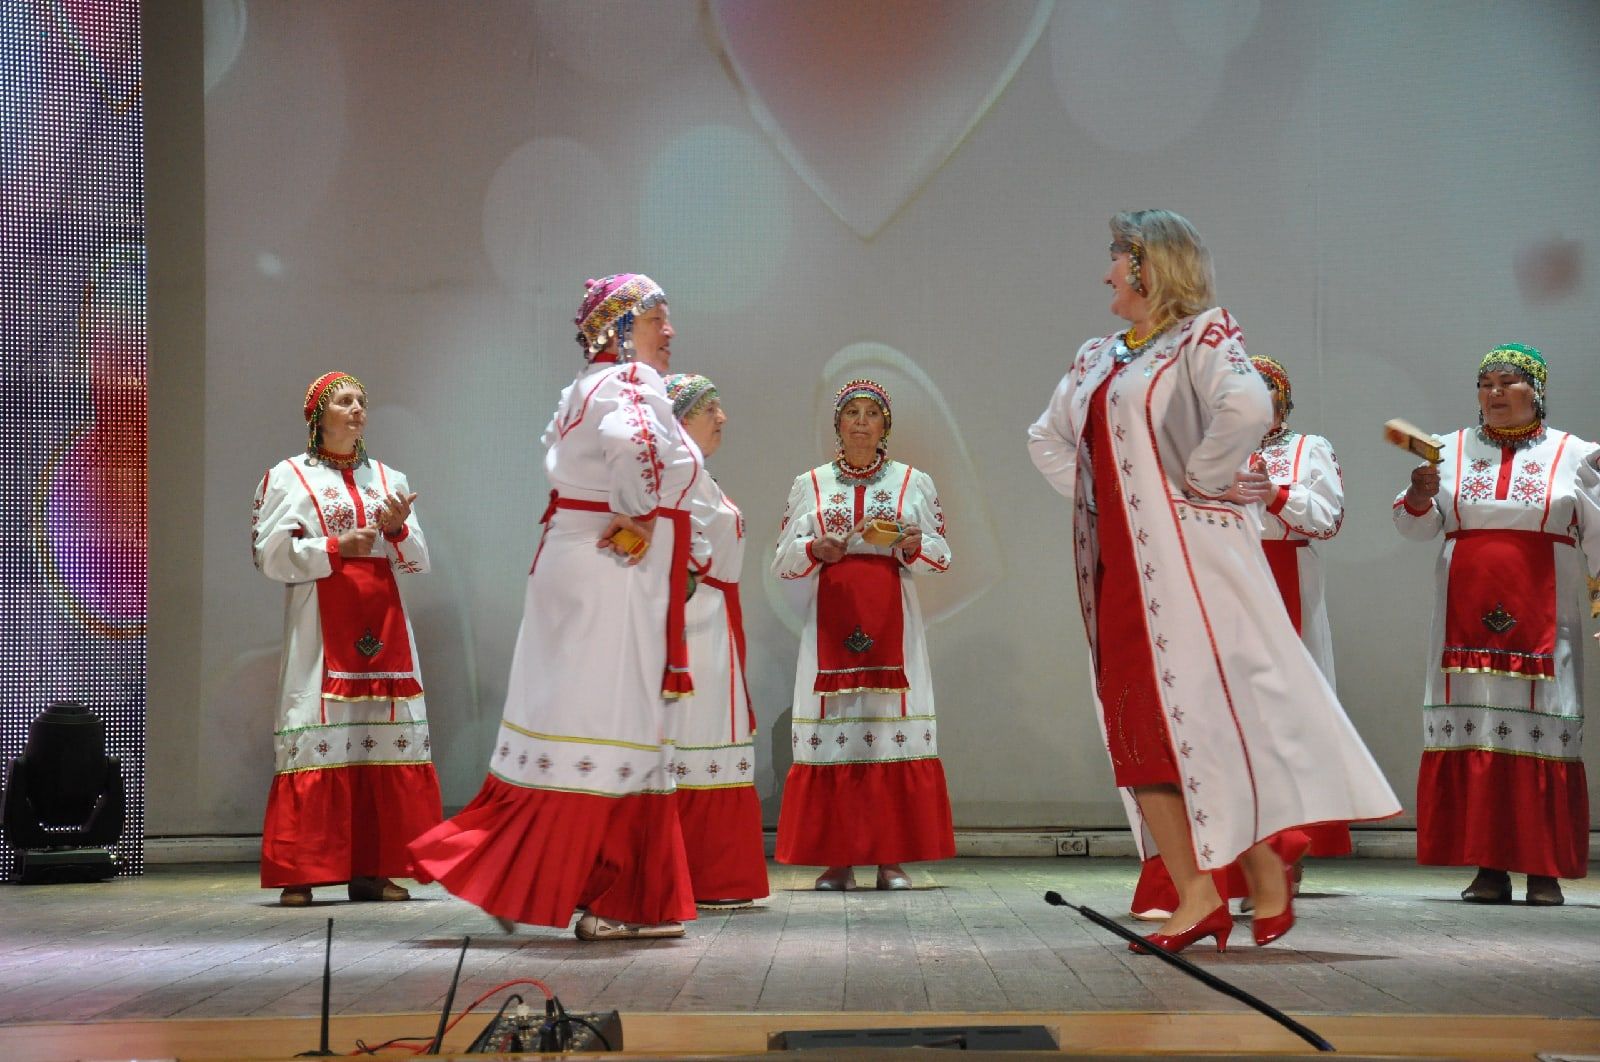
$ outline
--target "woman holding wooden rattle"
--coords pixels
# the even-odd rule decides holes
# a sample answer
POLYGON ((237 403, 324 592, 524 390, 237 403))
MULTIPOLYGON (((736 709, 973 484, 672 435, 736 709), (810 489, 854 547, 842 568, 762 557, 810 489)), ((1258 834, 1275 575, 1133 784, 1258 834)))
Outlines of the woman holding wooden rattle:
POLYGON ((1423 542, 1444 534, 1436 569, 1435 606, 1423 701, 1424 746, 1417 788, 1418 860, 1423 865, 1476 866, 1477 874, 1461 895, 1467 902, 1506 903, 1512 899, 1511 871, 1527 875, 1526 903, 1547 906, 1564 902, 1558 879, 1585 877, 1588 860, 1587 782, 1582 755, 1580 586, 1600 572, 1600 504, 1594 476, 1584 471, 1597 446, 1546 424, 1547 363, 1538 349, 1508 342, 1489 352, 1478 367, 1479 424, 1443 438, 1439 460, 1418 465, 1392 508, 1396 527, 1404 537, 1423 542))

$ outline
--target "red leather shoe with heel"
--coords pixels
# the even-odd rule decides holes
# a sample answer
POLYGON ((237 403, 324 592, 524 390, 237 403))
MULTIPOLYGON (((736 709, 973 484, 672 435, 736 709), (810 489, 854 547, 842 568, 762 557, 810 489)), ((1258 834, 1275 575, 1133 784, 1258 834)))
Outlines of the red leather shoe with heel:
POLYGON ((1287 902, 1285 910, 1277 915, 1263 918, 1257 915, 1252 921, 1252 931, 1256 946, 1264 946, 1282 937, 1293 927, 1295 921, 1292 896, 1287 902))
MULTIPOLYGON (((1234 923, 1225 900, 1221 905, 1187 929, 1175 934, 1157 933, 1146 935, 1143 939, 1159 946, 1170 952, 1179 952, 1199 940, 1209 936, 1215 938, 1218 953, 1225 952, 1227 940, 1234 923)), ((1147 953, 1137 945, 1129 943, 1129 951, 1141 954, 1147 953)))

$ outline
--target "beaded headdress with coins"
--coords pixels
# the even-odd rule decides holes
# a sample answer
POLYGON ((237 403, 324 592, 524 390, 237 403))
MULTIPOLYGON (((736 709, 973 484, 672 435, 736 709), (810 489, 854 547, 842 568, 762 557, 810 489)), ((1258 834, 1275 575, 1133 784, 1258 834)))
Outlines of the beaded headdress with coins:
MULTIPOLYGON (((319 376, 307 389, 303 409, 308 428, 307 456, 313 461, 318 461, 318 452, 321 442, 321 419, 333 394, 346 385, 352 385, 365 396, 367 392, 363 384, 351 374, 341 371, 332 371, 319 376)), ((363 440, 357 439, 355 457, 358 464, 367 461, 367 456, 363 440)))
POLYGON ((663 289, 650 278, 642 274, 625 273, 585 281, 585 293, 574 321, 578 328, 576 338, 588 361, 593 361, 615 338, 618 342, 618 359, 624 361, 632 360, 633 350, 631 335, 635 318, 667 300, 663 289))
POLYGON ((674 373, 666 376, 663 381, 668 399, 672 402, 675 419, 682 421, 702 410, 712 401, 718 399, 718 390, 710 379, 702 375, 689 373, 674 373))
POLYGON ((1539 350, 1522 344, 1506 343, 1498 346, 1486 354, 1478 369, 1478 376, 1492 370, 1512 372, 1528 382, 1534 391, 1536 417, 1542 421, 1546 416, 1545 394, 1548 370, 1545 358, 1539 350))
POLYGON ((874 381, 865 378, 852 380, 843 386, 836 394, 833 423, 837 439, 843 410, 850 401, 859 397, 869 398, 877 404, 883 413, 884 421, 884 433, 879 445, 880 452, 885 451, 892 427, 892 415, 890 399, 888 393, 884 387, 874 381))
POLYGON ((1293 410, 1292 389, 1286 368, 1274 358, 1260 354, 1250 355, 1252 365, 1260 376, 1274 384, 1282 404, 1285 417, 1293 410))

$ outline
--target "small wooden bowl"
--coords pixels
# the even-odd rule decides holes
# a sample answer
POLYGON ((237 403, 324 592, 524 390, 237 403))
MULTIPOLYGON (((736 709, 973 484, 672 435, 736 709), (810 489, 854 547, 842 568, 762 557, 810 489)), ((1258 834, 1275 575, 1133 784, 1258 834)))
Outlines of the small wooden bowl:
POLYGON ((863 540, 871 545, 879 547, 891 547, 897 544, 904 536, 903 529, 897 521, 876 519, 869 522, 861 533, 863 540))

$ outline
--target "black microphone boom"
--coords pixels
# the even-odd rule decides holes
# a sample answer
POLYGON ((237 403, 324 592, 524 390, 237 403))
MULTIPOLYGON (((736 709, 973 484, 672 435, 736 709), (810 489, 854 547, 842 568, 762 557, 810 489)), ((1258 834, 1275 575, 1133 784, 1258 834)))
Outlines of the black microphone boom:
POLYGON ((327 932, 325 950, 325 963, 323 975, 320 1020, 320 1045, 318 1049, 299 1053, 296 1057, 324 1057, 335 1055, 329 1045, 331 969, 331 944, 333 928, 333 917, 328 917, 327 922, 327 932))
POLYGON ((464 936, 456 968, 446 994, 436 1033, 430 1045, 421 1053, 436 1055, 442 1053, 442 1041, 448 1026, 448 1022, 466 953, 470 942, 470 936, 464 936))
POLYGON ((1310 1029, 1258 998, 1202 969, 1177 954, 1157 945, 1090 908, 1070 903, 1055 891, 1047 891, 1043 898, 1051 905, 1068 907, 1141 949, 1154 954, 1210 987, 1255 1009, 1287 1028, 1309 1043, 1319 1051, 1332 1052, 1336 1049, 1327 1041, 1310 1029))

